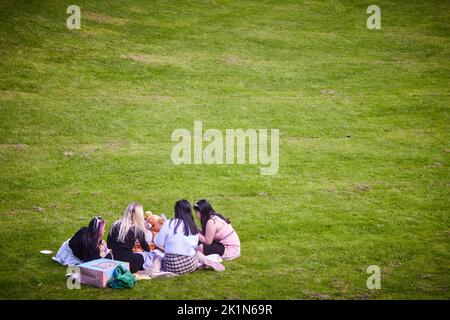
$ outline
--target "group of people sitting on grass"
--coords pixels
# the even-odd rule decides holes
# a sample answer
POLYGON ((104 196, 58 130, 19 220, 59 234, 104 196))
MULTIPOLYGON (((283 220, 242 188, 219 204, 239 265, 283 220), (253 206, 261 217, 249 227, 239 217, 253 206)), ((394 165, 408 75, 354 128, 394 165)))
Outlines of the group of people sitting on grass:
POLYGON ((153 242, 159 254, 151 250, 147 240, 143 206, 136 202, 129 204, 122 218, 111 224, 106 243, 103 239, 107 222, 99 216, 91 220, 88 227, 84 227, 77 231, 74 236, 65 242, 59 250, 54 260, 66 265, 77 265, 85 262, 102 258, 111 259, 128 262, 132 273, 141 272, 151 274, 157 272, 164 272, 176 274, 182 274, 189 273, 197 269, 211 268, 217 271, 226 270, 221 261, 237 259, 240 255, 240 240, 229 220, 214 210, 207 200, 199 200, 192 208, 188 200, 180 200, 176 202, 174 212, 174 219, 166 220, 153 242), (192 212, 193 207, 201 226, 200 230, 196 224, 192 212), (142 248, 142 252, 137 252, 133 249, 138 241, 142 248))

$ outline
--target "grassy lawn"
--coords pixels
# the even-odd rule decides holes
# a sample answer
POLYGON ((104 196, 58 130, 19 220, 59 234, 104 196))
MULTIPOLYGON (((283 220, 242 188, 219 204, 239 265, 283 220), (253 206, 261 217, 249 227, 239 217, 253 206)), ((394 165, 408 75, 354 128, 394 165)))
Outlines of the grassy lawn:
POLYGON ((259 1, 4 1, 0 5, 0 299, 395 299, 450 299, 450 4, 446 1, 259 1), (172 217, 174 203, 183 197, 192 202, 206 197, 219 212, 230 218, 242 241, 242 258, 226 263, 226 272, 200 271, 176 278, 142 281, 129 291, 83 287, 81 291, 66 289, 65 268, 38 252, 43 249, 57 250, 63 241, 99 213, 110 223, 119 218, 128 203, 139 200, 146 209, 172 217), (280 166, 277 176, 259 175, 259 165, 173 165, 170 156, 173 145, 170 133, 179 127, 193 130, 194 120, 203 121, 204 129, 273 128, 280 129, 280 166), (66 29, 66 7, 73 3, 81 7, 81 30, 66 29), (379 4, 382 15, 382 30, 367 30, 367 5, 379 4), (381 290, 369 290, 366 286, 368 265, 381 267, 381 290))

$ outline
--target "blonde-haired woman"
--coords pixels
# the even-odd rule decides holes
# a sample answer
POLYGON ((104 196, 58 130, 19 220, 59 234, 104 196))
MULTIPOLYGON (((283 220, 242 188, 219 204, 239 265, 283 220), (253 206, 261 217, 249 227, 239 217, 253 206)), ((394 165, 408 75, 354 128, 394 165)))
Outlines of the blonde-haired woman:
POLYGON ((132 202, 126 209, 122 219, 115 222, 111 226, 107 241, 108 246, 112 251, 113 259, 130 263, 130 271, 133 273, 143 270, 159 271, 161 262, 157 260, 150 251, 149 245, 145 240, 145 223, 143 206, 136 202, 132 202), (132 249, 137 239, 140 243, 144 251, 143 253, 133 253, 132 249))

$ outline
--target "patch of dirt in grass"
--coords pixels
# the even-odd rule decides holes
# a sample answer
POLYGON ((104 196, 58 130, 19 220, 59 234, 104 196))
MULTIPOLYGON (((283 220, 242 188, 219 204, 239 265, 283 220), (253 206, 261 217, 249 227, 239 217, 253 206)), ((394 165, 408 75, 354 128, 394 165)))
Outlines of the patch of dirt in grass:
POLYGON ((135 62, 151 65, 176 65, 180 66, 189 62, 189 57, 181 57, 164 55, 150 54, 146 54, 128 53, 126 54, 120 54, 120 58, 135 62))
POLYGON ((400 266, 400 264, 398 262, 394 261, 390 261, 387 266, 383 267, 381 271, 381 276, 384 277, 391 275, 398 266, 400 266))
POLYGON ((72 146, 74 150, 65 150, 62 154, 66 157, 73 157, 77 156, 83 158, 83 159, 87 159, 91 156, 90 155, 97 151, 101 150, 100 149, 97 145, 93 145, 86 144, 82 145, 76 145, 72 146))
POLYGON ((174 98, 170 96, 168 96, 155 94, 153 95, 148 95, 128 94, 121 94, 119 95, 115 94, 111 95, 117 100, 119 101, 136 102, 143 102, 147 101, 164 102, 170 101, 174 98))
POLYGON ((107 28, 103 28, 99 27, 87 29, 89 28, 85 27, 87 28, 81 28, 79 35, 81 37, 85 39, 91 39, 95 37, 101 36, 114 35, 121 35, 120 32, 117 32, 113 30, 108 30, 107 28))
POLYGON ((326 188, 325 191, 326 193, 331 194, 337 194, 338 192, 338 190, 334 188, 326 188))
POLYGON ((133 143, 128 142, 122 139, 114 139, 108 141, 104 143, 92 144, 79 144, 71 145, 69 150, 65 150, 70 153, 64 155, 67 157, 79 157, 85 159, 90 159, 97 155, 101 156, 107 154, 114 154, 126 152, 128 153, 139 154, 147 152, 151 147, 149 144, 133 143))
POLYGON ((151 95, 147 96, 143 96, 146 98, 150 100, 157 101, 168 101, 172 99, 173 98, 169 96, 157 95, 151 95))
POLYGON ((15 150, 20 151, 24 150, 28 148, 28 145, 26 144, 17 144, 13 147, 15 147, 15 150))
POLYGON ((337 289, 343 293, 344 293, 348 292, 351 288, 351 285, 347 283, 341 279, 333 279, 332 282, 333 286, 337 289))
POLYGON ((122 54, 121 53, 120 58, 129 60, 137 62, 148 62, 149 59, 145 55, 131 54, 122 54))
POLYGON ((442 168, 444 166, 443 163, 439 162, 435 162, 430 166, 433 168, 442 168))
POLYGON ((115 152, 119 151, 119 150, 123 149, 123 148, 126 144, 127 143, 123 140, 112 140, 108 142, 106 146, 107 146, 108 150, 115 152))
POLYGON ((0 215, 11 216, 12 216, 16 213, 15 212, 14 210, 9 210, 4 212, 2 211, 1 210, 0 215))
POLYGON ((42 213, 46 210, 44 208, 40 207, 35 207, 35 211, 39 213, 42 213))
POLYGON ((349 192, 368 192, 372 190, 372 186, 368 183, 359 183, 353 186, 348 189, 349 192))
POLYGON ((239 296, 235 295, 229 295, 231 296, 224 297, 224 299, 235 300, 241 300, 243 299, 239 296))
POLYGON ((326 90, 321 90, 320 93, 324 95, 330 95, 332 96, 336 94, 336 91, 334 90, 328 89, 324 89, 326 90))
POLYGON ((421 279, 426 280, 431 279, 431 274, 423 273, 421 273, 420 276, 421 279))
POLYGON ((372 291, 369 292, 361 293, 360 293, 352 295, 352 298, 358 300, 363 300, 374 299, 375 295, 376 297, 376 292, 372 291))
POLYGON ((390 62, 394 64, 402 64, 409 65, 414 64, 417 62, 414 60, 410 59, 406 59, 394 58, 394 60, 390 62))
POLYGON ((10 150, 21 151, 26 150, 29 146, 26 144, 0 144, 0 150, 10 150))
POLYGON ((37 96, 37 93, 19 91, 11 90, 0 90, 0 99, 6 99, 10 100, 20 98, 20 97, 24 97, 28 98, 31 96, 37 96))
POLYGON ((388 60, 390 61, 384 60, 376 60, 372 61, 372 64, 379 65, 398 65, 409 64, 416 63, 412 60, 408 60, 396 58, 393 60, 388 60))
POLYGON ((97 22, 102 23, 117 25, 123 25, 125 24, 130 20, 121 18, 113 17, 106 15, 99 14, 91 12, 87 12, 85 10, 82 14, 82 18, 86 18, 88 20, 97 22))
POLYGON ((313 292, 309 290, 303 290, 303 292, 308 298, 318 300, 330 300, 331 298, 332 297, 328 294, 313 292))
POLYGON ((233 55, 226 55, 228 56, 221 57, 219 60, 223 63, 230 65, 244 65, 249 63, 249 61, 241 58, 239 56, 233 55))
POLYGON ((425 291, 435 290, 436 291, 443 291, 447 292, 449 288, 445 288, 441 286, 435 287, 433 284, 433 275, 429 273, 421 273, 420 272, 418 281, 416 283, 417 286, 420 290, 425 291))

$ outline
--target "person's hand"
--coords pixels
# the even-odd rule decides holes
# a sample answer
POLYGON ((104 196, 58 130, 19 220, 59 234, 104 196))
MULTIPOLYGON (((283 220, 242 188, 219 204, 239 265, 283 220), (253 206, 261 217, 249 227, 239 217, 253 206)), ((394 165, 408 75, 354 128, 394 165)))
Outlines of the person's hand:
POLYGON ((105 241, 103 240, 102 240, 100 245, 99 248, 101 253, 104 252, 106 252, 108 248, 107 249, 107 245, 105 241))

